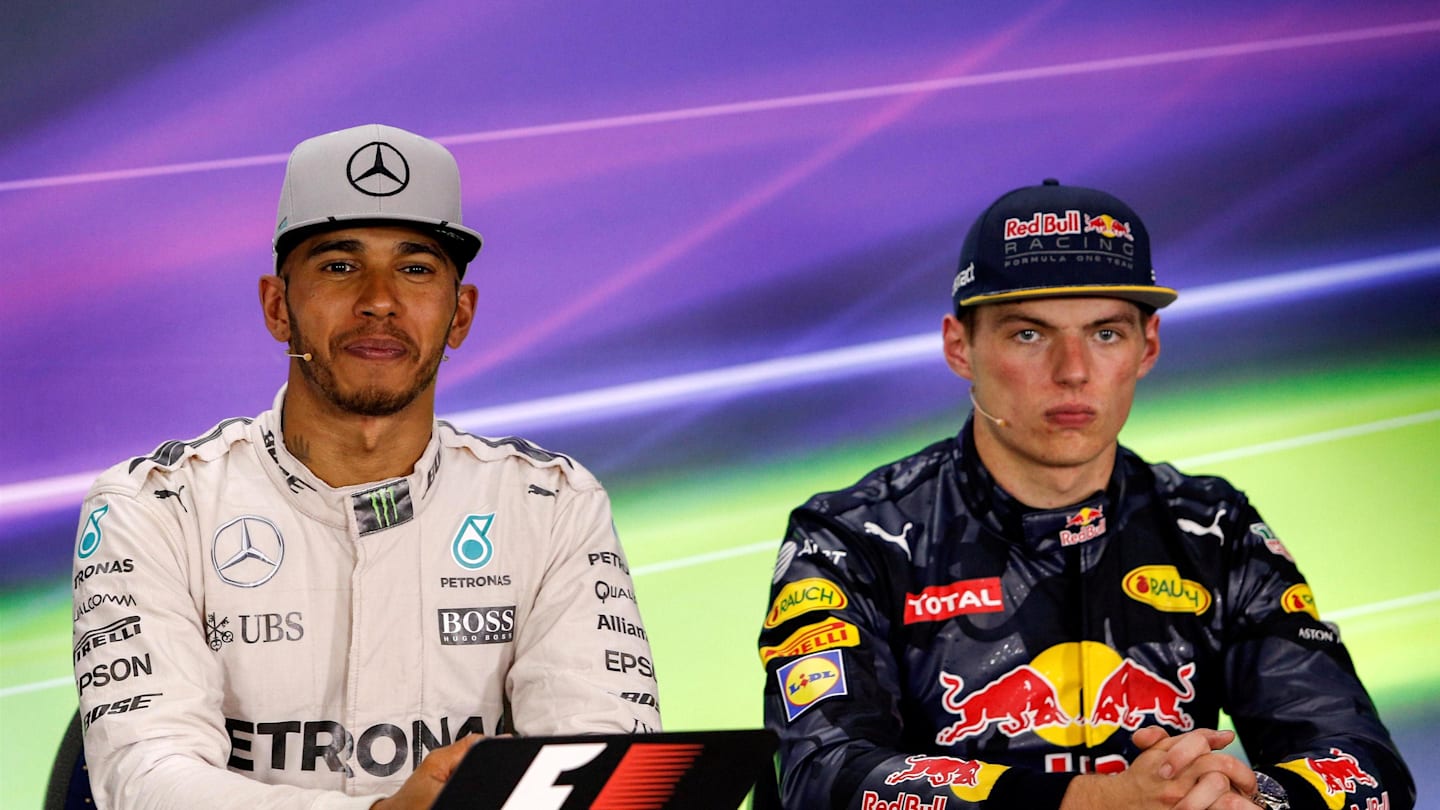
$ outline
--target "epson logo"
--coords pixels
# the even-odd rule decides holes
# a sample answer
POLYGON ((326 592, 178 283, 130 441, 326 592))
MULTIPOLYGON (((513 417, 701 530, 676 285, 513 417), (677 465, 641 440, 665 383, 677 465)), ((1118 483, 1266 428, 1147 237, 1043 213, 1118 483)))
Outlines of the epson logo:
POLYGON ((472 645, 510 642, 514 639, 515 605, 449 609, 437 610, 441 645, 472 645))
POLYGON ((78 691, 82 694, 87 687, 102 687, 112 682, 123 681, 133 677, 137 678, 152 674, 151 654, 147 653, 142 656, 133 656, 115 659, 108 664, 98 664, 89 671, 81 674, 77 680, 78 691))
POLYGON ((639 656, 626 652, 607 649, 605 653, 605 664, 607 670, 624 674, 633 669, 638 670, 641 675, 647 677, 654 677, 654 669, 651 660, 644 656, 639 656))

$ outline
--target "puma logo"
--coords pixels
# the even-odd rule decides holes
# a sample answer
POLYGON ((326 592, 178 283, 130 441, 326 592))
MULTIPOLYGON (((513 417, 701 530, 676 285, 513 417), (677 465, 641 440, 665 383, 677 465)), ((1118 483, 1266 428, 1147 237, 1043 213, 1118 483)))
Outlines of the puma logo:
POLYGON ((911 551, 908 544, 907 534, 913 527, 913 523, 907 522, 902 529, 899 535, 892 535, 873 522, 865 522, 864 527, 865 532, 878 537, 883 540, 897 545, 906 552, 907 558, 911 556, 911 551))
POLYGON ((154 496, 158 499, 163 500, 172 497, 176 499, 178 504, 182 506, 182 508, 188 515, 188 509, 184 504, 180 496, 186 485, 181 485, 178 490, 173 491, 166 489, 158 489, 153 491, 154 496))
POLYGON ((527 490, 529 494, 535 494, 545 496, 555 497, 557 492, 530 483, 527 490))
POLYGON ((1184 518, 1178 518, 1176 522, 1178 527, 1184 531, 1196 536, 1214 535, 1218 539, 1223 541, 1224 537, 1218 526, 1220 521, 1227 512, 1222 508, 1217 513, 1212 523, 1208 526, 1203 526, 1191 520, 1184 518))

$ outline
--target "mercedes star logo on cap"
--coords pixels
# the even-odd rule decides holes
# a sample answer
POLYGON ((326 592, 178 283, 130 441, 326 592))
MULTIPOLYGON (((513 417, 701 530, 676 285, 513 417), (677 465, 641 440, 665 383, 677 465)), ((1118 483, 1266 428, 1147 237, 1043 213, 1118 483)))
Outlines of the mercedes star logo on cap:
POLYGON ((409 167, 405 158, 394 146, 381 141, 374 141, 361 147, 352 154, 347 165, 347 177, 353 188, 369 196, 384 197, 396 194, 405 189, 409 182, 409 167))

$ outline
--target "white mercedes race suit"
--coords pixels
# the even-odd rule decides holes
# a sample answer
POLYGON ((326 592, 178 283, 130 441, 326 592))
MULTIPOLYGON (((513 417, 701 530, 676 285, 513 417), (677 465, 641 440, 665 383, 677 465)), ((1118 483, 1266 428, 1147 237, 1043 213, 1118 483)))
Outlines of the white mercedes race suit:
POLYGON ((428 752, 468 733, 534 735, 661 730, 654 667, 625 558, 614 532, 607 493, 590 473, 572 460, 513 438, 495 440, 470 436, 439 420, 421 458, 407 477, 338 489, 325 485, 287 451, 279 428, 283 387, 272 408, 255 419, 228 419, 200 439, 162 444, 151 456, 116 465, 97 480, 83 506, 74 567, 74 663, 90 776, 99 808, 364 808, 396 790, 428 752))

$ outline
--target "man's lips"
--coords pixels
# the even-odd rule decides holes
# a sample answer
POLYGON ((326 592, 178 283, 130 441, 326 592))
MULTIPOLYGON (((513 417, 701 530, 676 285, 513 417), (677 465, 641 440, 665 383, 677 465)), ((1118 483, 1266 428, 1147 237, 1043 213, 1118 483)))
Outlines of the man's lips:
POLYGON ((1095 420, 1097 416, 1094 409, 1083 405, 1063 405, 1045 410, 1045 417, 1046 421, 1061 428, 1078 428, 1087 426, 1095 420))
POLYGON ((368 337, 349 342, 344 347, 344 351, 349 354, 367 360, 392 360, 402 358, 409 354, 409 347, 403 342, 392 338, 376 337, 368 337))

